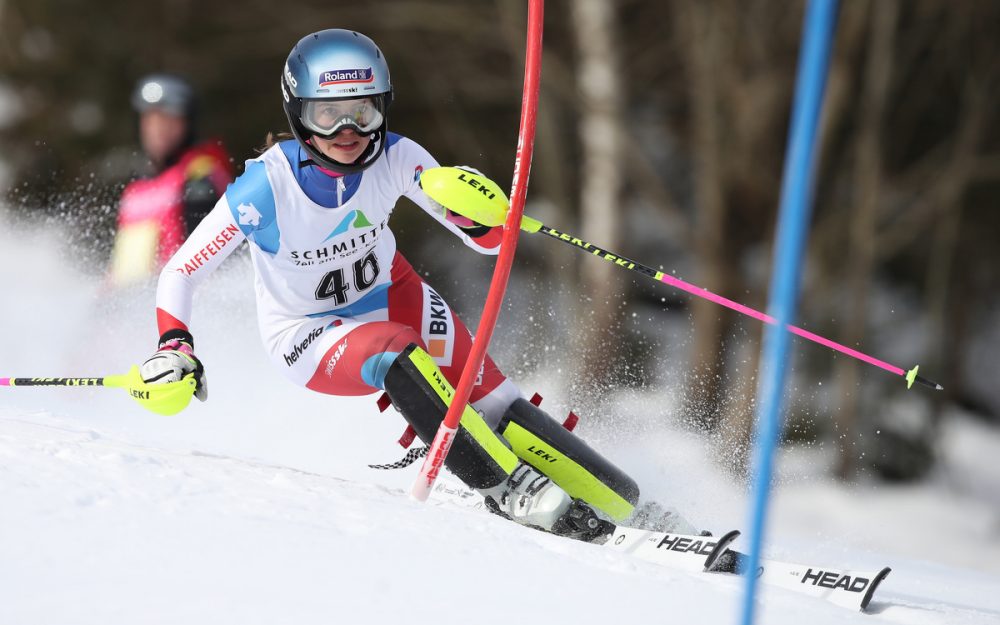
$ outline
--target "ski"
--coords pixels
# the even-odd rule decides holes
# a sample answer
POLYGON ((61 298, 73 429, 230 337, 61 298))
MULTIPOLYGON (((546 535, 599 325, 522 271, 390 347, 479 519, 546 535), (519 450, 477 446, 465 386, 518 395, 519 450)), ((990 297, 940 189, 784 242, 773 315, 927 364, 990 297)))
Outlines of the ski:
MULTIPOLYGON (((865 612, 878 587, 891 571, 889 566, 876 571, 845 570, 819 566, 786 562, 770 559, 763 559, 755 573, 763 583, 822 599, 837 605, 865 612)), ((742 553, 731 550, 719 558, 710 572, 730 573, 743 575, 748 574, 748 557, 742 553)))
POLYGON ((643 560, 675 568, 698 572, 711 571, 728 547, 741 533, 735 529, 719 537, 688 535, 639 529, 619 525, 604 546, 617 551, 621 551, 643 560))
MULTIPOLYGON (((642 560, 674 569, 697 573, 747 575, 747 555, 729 548, 740 535, 739 530, 731 530, 719 536, 690 535, 642 529, 619 525, 601 546, 625 553, 642 560)), ((876 571, 866 571, 793 563, 764 558, 756 573, 762 583, 827 601, 839 606, 864 612, 868 607, 876 591, 891 569, 886 567, 876 571)), ((439 479, 432 490, 431 500, 460 506, 485 509, 482 498, 478 494, 462 485, 439 479)))

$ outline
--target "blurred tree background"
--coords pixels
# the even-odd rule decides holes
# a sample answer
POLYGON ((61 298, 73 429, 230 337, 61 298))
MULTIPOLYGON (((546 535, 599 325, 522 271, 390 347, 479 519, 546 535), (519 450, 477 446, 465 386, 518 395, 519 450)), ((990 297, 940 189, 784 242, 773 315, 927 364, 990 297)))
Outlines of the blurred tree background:
MULTIPOLYGON (((813 345, 798 342, 788 439, 829 442, 839 450, 834 471, 846 480, 872 467, 889 479, 916 479, 931 465, 940 420, 957 406, 997 422, 1000 402, 995 390, 1000 350, 1000 212, 999 3, 991 0, 843 0, 824 114, 820 166, 799 325, 907 368, 915 363, 947 389, 942 393, 906 392, 900 379, 813 345)), ((509 186, 521 98, 526 3, 512 0, 197 2, 193 0, 10 0, 0 3, 0 171, 8 209, 26 220, 59 219, 79 224, 71 250, 98 266, 108 251, 119 192, 135 168, 137 131, 128 98, 136 78, 152 71, 172 71, 191 77, 202 96, 201 135, 221 138, 238 161, 252 157, 268 131, 285 129, 277 80, 287 51, 303 34, 330 27, 358 29, 378 42, 390 63, 396 94, 389 127, 422 143, 443 163, 473 165, 509 186)), ((528 210, 543 221, 756 308, 765 306, 770 254, 804 4, 779 0, 550 0, 547 4, 542 96, 528 210)), ((752 410, 760 325, 710 303, 641 281, 598 260, 525 236, 502 331, 531 325, 506 346, 515 376, 547 362, 527 346, 558 345, 569 395, 599 407, 609 388, 624 385, 652 389, 665 384, 686 399, 679 410, 649 417, 678 419, 717 435, 732 469, 741 472, 752 410)), ((458 303, 473 328, 492 263, 463 263, 460 250, 442 252, 443 236, 412 210, 394 217, 402 249, 458 303)))

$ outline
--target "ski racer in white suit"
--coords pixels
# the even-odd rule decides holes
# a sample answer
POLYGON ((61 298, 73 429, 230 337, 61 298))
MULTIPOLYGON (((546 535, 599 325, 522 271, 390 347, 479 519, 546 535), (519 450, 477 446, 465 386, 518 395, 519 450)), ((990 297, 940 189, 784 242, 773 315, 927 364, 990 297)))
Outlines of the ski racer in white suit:
MULTIPOLYGON (((398 250, 388 221, 399 197, 406 196, 478 253, 497 254, 502 227, 489 228, 454 214, 429 199, 419 187, 420 172, 438 163, 417 143, 386 131, 386 117, 393 94, 386 60, 374 42, 359 33, 333 29, 310 34, 299 41, 288 56, 281 78, 283 102, 294 138, 276 144, 252 161, 162 271, 157 290, 159 349, 140 369, 147 383, 168 382, 196 371, 200 400, 207 395, 203 366, 195 355, 190 325, 193 289, 246 239, 253 259, 260 335, 274 365, 295 383, 332 396, 361 395, 382 390, 425 443, 433 438, 471 347, 471 335, 440 295, 417 275, 398 250)), ((634 481, 525 399, 488 356, 474 390, 446 466, 467 484, 483 493, 492 510, 518 522, 589 541, 602 539, 613 527, 608 518, 620 521, 632 515, 639 493, 634 481)))

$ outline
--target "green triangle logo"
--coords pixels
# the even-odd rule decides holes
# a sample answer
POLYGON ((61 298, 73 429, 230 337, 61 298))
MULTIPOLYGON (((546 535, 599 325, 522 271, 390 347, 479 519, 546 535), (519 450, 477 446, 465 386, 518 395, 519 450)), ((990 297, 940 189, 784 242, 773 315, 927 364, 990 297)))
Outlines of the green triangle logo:
POLYGON ((356 217, 354 223, 351 225, 355 228, 361 228, 372 227, 372 225, 363 212, 359 210, 355 210, 356 217))

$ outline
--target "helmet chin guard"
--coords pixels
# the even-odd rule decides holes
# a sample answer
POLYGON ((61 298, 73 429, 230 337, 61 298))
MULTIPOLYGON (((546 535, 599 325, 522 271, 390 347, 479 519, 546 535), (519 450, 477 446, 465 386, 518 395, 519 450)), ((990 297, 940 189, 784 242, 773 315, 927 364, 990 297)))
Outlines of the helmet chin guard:
POLYGON ((315 164, 342 174, 359 173, 378 160, 385 148, 387 128, 387 111, 392 99, 392 89, 388 67, 380 50, 371 39, 351 30, 330 29, 307 35, 298 42, 288 56, 281 77, 283 105, 293 135, 315 164), (341 163, 323 153, 311 140, 315 136, 330 138, 336 134, 325 136, 307 128, 302 122, 303 102, 309 100, 343 100, 369 98, 375 101, 383 115, 382 124, 367 133, 359 132, 363 137, 366 133, 371 139, 368 146, 354 163, 341 163))

